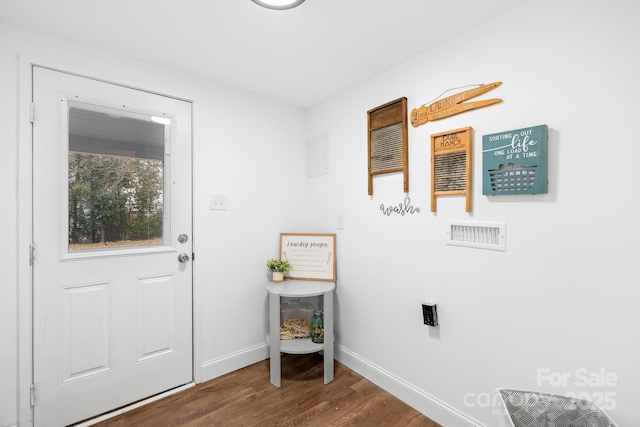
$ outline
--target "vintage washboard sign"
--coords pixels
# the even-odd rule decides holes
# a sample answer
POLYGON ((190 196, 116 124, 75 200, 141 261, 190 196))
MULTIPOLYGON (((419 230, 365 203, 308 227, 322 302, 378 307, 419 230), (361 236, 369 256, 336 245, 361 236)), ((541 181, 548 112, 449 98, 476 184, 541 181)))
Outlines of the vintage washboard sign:
POLYGON ((409 192, 408 157, 408 130, 407 99, 403 97, 368 111, 368 155, 369 159, 368 170, 368 194, 373 195, 373 175, 397 172, 404 172, 404 192, 409 192))
POLYGON ((467 127, 431 135, 431 187, 432 192, 431 199, 431 211, 436 212, 436 196, 451 195, 466 195, 466 212, 471 212, 471 181, 472 167, 471 158, 472 152, 471 127, 467 127))

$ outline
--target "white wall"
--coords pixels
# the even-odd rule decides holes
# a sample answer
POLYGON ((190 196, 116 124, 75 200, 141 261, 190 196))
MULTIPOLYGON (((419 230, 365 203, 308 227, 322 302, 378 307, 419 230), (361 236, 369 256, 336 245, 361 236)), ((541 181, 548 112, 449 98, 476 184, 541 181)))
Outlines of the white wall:
MULTIPOLYGON (((18 318, 24 319, 17 307, 28 308, 28 302, 18 302, 19 286, 30 286, 28 277, 18 282, 18 271, 24 271, 24 255, 18 259, 17 215, 16 211, 18 154, 17 141, 18 55, 74 71, 195 100, 194 153, 194 240, 196 259, 194 266, 195 296, 199 318, 196 327, 197 336, 198 380, 205 380, 266 358, 267 301, 265 260, 278 254, 279 233, 283 231, 305 231, 309 229, 305 215, 307 200, 305 188, 306 166, 304 111, 215 83, 153 67, 81 45, 69 43, 0 23, 0 107, 2 111, 0 133, 2 152, 0 159, 1 198, 6 201, 1 212, 4 241, 0 248, 2 278, 0 293, 0 427, 16 425, 20 413, 29 412, 24 389, 18 393, 18 383, 23 385, 28 379, 18 378, 18 358, 23 368, 19 371, 29 373, 30 354, 18 355, 20 337, 28 336, 28 324, 21 324, 22 336, 18 331, 18 318), (228 211, 209 211, 209 193, 224 193, 228 195, 228 211)), ((23 221, 28 221, 28 213, 22 213, 23 221)))
MULTIPOLYGON (((616 408, 608 411, 621 426, 637 425, 634 403, 640 392, 640 348, 634 327, 640 322, 636 301, 639 294, 635 272, 638 194, 633 177, 640 149, 635 140, 635 112, 631 102, 640 95, 636 72, 639 9, 634 1, 533 0, 521 8, 464 34, 333 100, 306 112, 213 83, 0 24, 0 139, 4 153, 0 159, 1 199, 17 200, 17 102, 18 54, 34 56, 129 83, 196 100, 195 152, 195 193, 196 303, 202 314, 197 338, 202 380, 267 356, 265 339, 267 312, 263 260, 276 254, 279 231, 335 231, 337 213, 345 214, 345 230, 338 230, 337 357, 449 427, 475 425, 506 426, 506 420, 492 400, 497 386, 557 392, 583 392, 595 398, 611 392, 616 408), (373 197, 367 195, 366 110, 406 95, 410 109, 432 100, 445 90, 467 84, 502 81, 503 85, 480 98, 501 97, 501 104, 409 129, 410 199, 420 214, 383 216, 378 206, 398 205, 405 198, 400 175, 375 177, 373 197), (481 135, 540 124, 549 125, 549 194, 533 196, 481 196, 481 135), (473 212, 466 215, 461 197, 439 198, 437 214, 429 213, 429 134, 466 126, 474 127, 475 160, 473 212), (508 225, 507 252, 500 252, 444 246, 445 220, 505 221, 508 225), (306 179, 305 138, 325 133, 329 134, 329 175, 306 179), (577 369, 597 374, 602 369, 618 377, 614 386, 577 386, 577 369), (421 303, 427 299, 438 303, 441 327, 432 329, 422 324, 421 303), (538 382, 538 369, 573 375, 563 387, 538 382), (229 211, 208 210, 210 192, 228 193, 229 211), (260 113, 245 121, 247 109, 260 113), (273 202, 272 193, 288 195, 273 202)), ((18 362, 29 364, 29 355, 18 355, 18 287, 17 224, 21 223, 11 202, 1 210, 5 244, 0 246, 0 427, 18 423, 18 410, 18 362)))
POLYGON ((637 75, 640 5, 631 1, 535 1, 470 31, 310 111, 308 134, 330 133, 330 176, 310 181, 316 201, 314 222, 322 227, 335 226, 337 213, 345 214, 345 229, 338 232, 337 340, 340 360, 380 383, 398 389, 401 396, 428 410, 446 426, 475 425, 473 420, 457 420, 447 413, 458 411, 486 426, 504 425, 506 421, 494 399, 497 386, 558 392, 585 393, 596 400, 606 396, 616 408, 606 411, 622 426, 638 425, 637 398, 640 394, 640 347, 636 327, 640 322, 638 278, 636 274, 639 194, 634 173, 640 150, 636 135, 637 112, 634 104, 640 93, 637 75), (430 101, 451 87, 502 80, 502 86, 475 99, 502 98, 502 103, 414 128, 409 125, 410 200, 420 214, 384 216, 379 205, 397 205, 404 200, 401 174, 374 177, 374 196, 367 196, 367 110, 406 95, 410 110, 430 101), (543 195, 482 196, 482 135, 542 124, 549 126, 549 192, 543 195), (470 126, 474 133, 473 213, 466 214, 464 197, 438 197, 436 214, 430 213, 430 134, 470 126), (447 219, 507 222, 507 252, 445 246, 443 239, 447 219), (441 326, 435 330, 422 324, 421 302, 437 302, 441 326), (618 379, 610 386, 579 386, 585 373, 602 380, 601 368, 618 379), (550 374, 571 373, 564 387, 538 378, 538 370, 548 368, 550 374))
POLYGON ((17 401, 16 396, 18 376, 17 295, 17 276, 16 259, 17 235, 16 231, 17 217, 16 209, 17 193, 16 189, 17 159, 16 139, 17 129, 16 107, 17 101, 17 59, 12 53, 12 49, 4 42, 9 39, 10 34, 4 26, 0 25, 0 91, 4 96, 0 96, 0 144, 3 154, 0 160, 0 198, 4 201, 0 214, 4 244, 0 245, 0 409, 0 426, 9 426, 17 423, 17 401))

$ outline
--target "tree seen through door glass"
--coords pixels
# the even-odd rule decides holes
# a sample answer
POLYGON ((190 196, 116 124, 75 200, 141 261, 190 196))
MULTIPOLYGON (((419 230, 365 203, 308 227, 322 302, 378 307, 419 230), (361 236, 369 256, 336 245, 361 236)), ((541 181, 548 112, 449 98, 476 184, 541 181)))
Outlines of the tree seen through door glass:
POLYGON ((116 110, 109 112, 103 107, 94 109, 84 104, 82 108, 69 106, 69 126, 68 187, 69 251, 159 245, 163 244, 164 151, 165 125, 138 118, 126 117, 116 110))

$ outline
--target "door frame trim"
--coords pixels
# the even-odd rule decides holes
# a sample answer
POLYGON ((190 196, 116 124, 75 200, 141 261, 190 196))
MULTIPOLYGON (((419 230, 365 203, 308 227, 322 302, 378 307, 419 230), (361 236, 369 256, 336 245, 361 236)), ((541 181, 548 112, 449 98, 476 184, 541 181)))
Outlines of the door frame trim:
MULTIPOLYGON (((168 97, 191 103, 191 176, 192 190, 191 199, 193 252, 196 247, 194 213, 194 142, 196 138, 195 127, 197 108, 195 98, 176 95, 165 91, 142 86, 136 82, 129 82, 119 77, 110 76, 96 70, 88 70, 29 55, 17 55, 18 64, 17 85, 18 89, 16 126, 17 130, 17 194, 16 209, 17 223, 16 264, 18 292, 17 297, 17 374, 18 426, 34 426, 33 409, 31 405, 33 376, 33 308, 32 304, 33 292, 33 269, 30 263, 33 240, 33 136, 31 120, 31 108, 33 97, 33 67, 40 67, 168 97)), ((201 329, 202 310, 196 297, 200 292, 197 284, 195 263, 192 263, 192 377, 195 384, 202 382, 201 329)), ((37 247, 34 255, 37 260, 37 247)))

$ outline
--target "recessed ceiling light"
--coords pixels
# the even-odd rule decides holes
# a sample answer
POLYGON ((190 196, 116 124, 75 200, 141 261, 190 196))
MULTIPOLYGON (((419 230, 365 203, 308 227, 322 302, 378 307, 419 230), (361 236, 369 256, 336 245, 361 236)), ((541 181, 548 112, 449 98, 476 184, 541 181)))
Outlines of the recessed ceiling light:
POLYGON ((255 3, 266 8, 278 10, 282 10, 289 9, 296 7, 303 3, 306 0, 251 0, 255 3))

